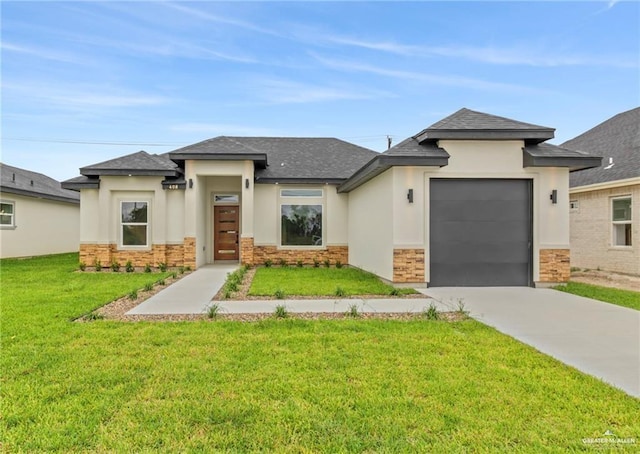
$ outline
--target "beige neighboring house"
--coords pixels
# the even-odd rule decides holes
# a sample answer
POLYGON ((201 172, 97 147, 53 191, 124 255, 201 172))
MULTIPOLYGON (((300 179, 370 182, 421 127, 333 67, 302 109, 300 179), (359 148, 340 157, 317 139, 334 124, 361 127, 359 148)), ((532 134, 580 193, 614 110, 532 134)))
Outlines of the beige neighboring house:
POLYGON ((79 169, 82 176, 63 182, 63 187, 81 192, 81 230, 80 259, 87 264, 132 261, 135 265, 158 264, 200 266, 228 261, 262 265, 266 260, 310 263, 327 260, 359 267, 395 283, 436 286, 528 286, 566 281, 569 276, 569 172, 600 165, 600 158, 544 143, 554 137, 554 129, 469 110, 462 109, 380 154, 335 138, 217 137, 158 156, 143 151, 79 169))
POLYGON ((562 145, 568 148, 585 151, 603 156, 602 164, 597 167, 573 174, 570 180, 571 264, 575 267, 605 270, 640 275, 640 107, 617 115, 562 145))
POLYGON ((33 256, 78 251, 79 245, 80 198, 77 192, 61 188, 60 182, 45 175, 0 163, 1 172, 0 181, 0 258, 33 256))

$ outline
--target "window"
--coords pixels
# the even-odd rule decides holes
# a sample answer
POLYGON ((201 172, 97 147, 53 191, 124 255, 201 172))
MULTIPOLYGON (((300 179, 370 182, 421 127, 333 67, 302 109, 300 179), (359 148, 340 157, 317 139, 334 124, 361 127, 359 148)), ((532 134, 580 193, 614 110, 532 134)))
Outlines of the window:
POLYGON ((632 246, 631 201, 631 197, 625 197, 612 199, 612 212, 613 234, 613 246, 632 246))
POLYGON ((322 205, 283 205, 281 207, 281 246, 322 246, 322 205))
POLYGON ((15 221, 14 202, 0 202, 0 227, 15 227, 15 221))
POLYGON ((239 196, 237 195, 214 195, 214 203, 218 204, 229 203, 237 204, 239 201, 239 196))
POLYGON ((281 189, 281 197, 323 197, 323 189, 281 189))
POLYGON ((571 200, 570 203, 570 211, 574 212, 579 211, 579 201, 575 200, 571 200))
POLYGON ((148 246, 148 202, 137 202, 121 202, 122 246, 148 246))

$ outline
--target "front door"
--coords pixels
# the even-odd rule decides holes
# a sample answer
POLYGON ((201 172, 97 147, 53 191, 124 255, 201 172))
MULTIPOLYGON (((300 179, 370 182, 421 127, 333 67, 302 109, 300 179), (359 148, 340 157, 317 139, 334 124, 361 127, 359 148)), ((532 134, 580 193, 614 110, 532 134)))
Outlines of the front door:
POLYGON ((239 206, 228 206, 214 206, 214 261, 223 260, 239 260, 239 206))

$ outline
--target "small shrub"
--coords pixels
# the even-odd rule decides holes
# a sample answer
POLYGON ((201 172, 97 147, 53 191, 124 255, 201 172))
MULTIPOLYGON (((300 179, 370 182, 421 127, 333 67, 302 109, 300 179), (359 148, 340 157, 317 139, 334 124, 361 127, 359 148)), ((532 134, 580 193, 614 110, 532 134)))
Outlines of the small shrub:
POLYGON ((188 266, 185 266, 184 270, 186 271, 184 272, 189 272, 191 271, 191 267, 187 265, 188 266))
POLYGON ((582 270, 578 267, 570 267, 570 271, 573 272, 578 272, 582 270))
POLYGON ((439 314, 437 310, 435 304, 431 303, 428 308, 423 311, 423 315, 425 319, 432 320, 438 320, 439 318, 439 314))
POLYGON ((167 270, 167 264, 164 262, 160 262, 158 265, 160 272, 166 272, 167 270))
POLYGON ((94 262, 94 266, 96 271, 98 271, 98 272, 102 270, 102 265, 100 260, 98 259, 97 258, 94 262))
POLYGON ((288 317, 288 312, 285 306, 283 305, 277 305, 274 312, 274 316, 277 318, 284 318, 288 317))
POLYGON ((156 283, 161 286, 165 286, 166 284, 165 280, 163 279, 160 280, 156 283))
POLYGON ((337 262, 336 260, 335 267, 339 269, 342 268, 343 268, 343 266, 342 262, 338 260, 337 262))
POLYGON ((334 291, 335 296, 342 297, 346 296, 346 293, 344 289, 339 286, 337 286, 335 292, 334 291))
POLYGON ((229 291, 230 292, 237 292, 239 288, 237 283, 233 281, 230 281, 225 284, 225 289, 229 291))
POLYGON ((146 265, 145 263, 144 272, 147 273, 151 273, 152 269, 151 270, 151 266, 148 262, 146 265))
POLYGON ((145 283, 144 289, 145 291, 149 291, 153 290, 154 285, 152 284, 154 283, 147 283, 146 285, 145 283))
POLYGON ((128 296, 130 300, 135 300, 139 297, 138 296, 137 290, 132 290, 128 295, 128 296))
POLYGON ((81 262, 78 264, 78 268, 80 268, 80 271, 83 271, 87 269, 87 264, 83 262, 81 262))
POLYGON ((278 299, 285 299, 286 295, 284 291, 281 289, 277 289, 274 293, 275 298, 278 299))
POLYGON ((296 265, 298 268, 302 268, 304 265, 303 261, 302 260, 298 260, 296 261, 296 265))
POLYGON ((271 259, 267 259, 266 261, 265 259, 264 265, 266 268, 270 268, 272 265, 272 261, 271 259))
POLYGON ((389 291, 389 295, 394 296, 399 296, 401 293, 400 289, 394 287, 389 291))
POLYGON ((208 318, 212 319, 216 318, 220 310, 220 308, 219 304, 215 303, 215 304, 210 305, 207 309, 206 313, 208 318))
POLYGON ((329 268, 331 264, 329 259, 325 259, 327 260, 323 260, 325 261, 323 262, 325 267, 328 268, 329 268))
POLYGON ((101 314, 99 314, 95 312, 88 313, 90 314, 85 315, 84 319, 90 321, 101 320, 105 318, 105 316, 101 314))
POLYGON ((283 258, 282 257, 279 261, 279 265, 282 267, 288 267, 288 265, 287 261, 283 258))
POLYGON ((232 297, 232 293, 228 288, 224 288, 223 290, 222 297, 224 299, 229 299, 232 297))
POLYGON ((120 263, 116 261, 113 261, 110 266, 112 271, 115 272, 119 272, 121 267, 120 263))
POLYGON ((464 301, 462 298, 458 298, 457 305, 457 310, 458 314, 463 315, 468 315, 468 311, 466 310, 464 301))
POLYGON ((359 317, 360 315, 357 304, 354 304, 350 305, 346 313, 347 316, 355 318, 359 317))
POLYGON ((176 279, 177 277, 177 272, 172 272, 170 275, 171 278, 176 279))
POLYGON ((318 268, 320 265, 319 259, 315 258, 313 260, 313 266, 314 268, 318 268))
POLYGON ((178 269, 178 273, 180 274, 184 274, 185 271, 185 267, 184 266, 180 266, 178 269))
POLYGON ((135 271, 135 268, 130 260, 128 260, 125 265, 125 270, 127 273, 131 273, 135 271))

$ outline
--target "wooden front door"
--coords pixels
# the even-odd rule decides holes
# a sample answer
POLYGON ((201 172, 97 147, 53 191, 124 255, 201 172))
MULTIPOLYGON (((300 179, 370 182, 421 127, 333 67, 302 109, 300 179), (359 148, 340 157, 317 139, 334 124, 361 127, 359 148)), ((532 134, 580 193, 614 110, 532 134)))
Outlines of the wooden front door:
POLYGON ((239 206, 214 206, 214 260, 239 260, 239 206))

